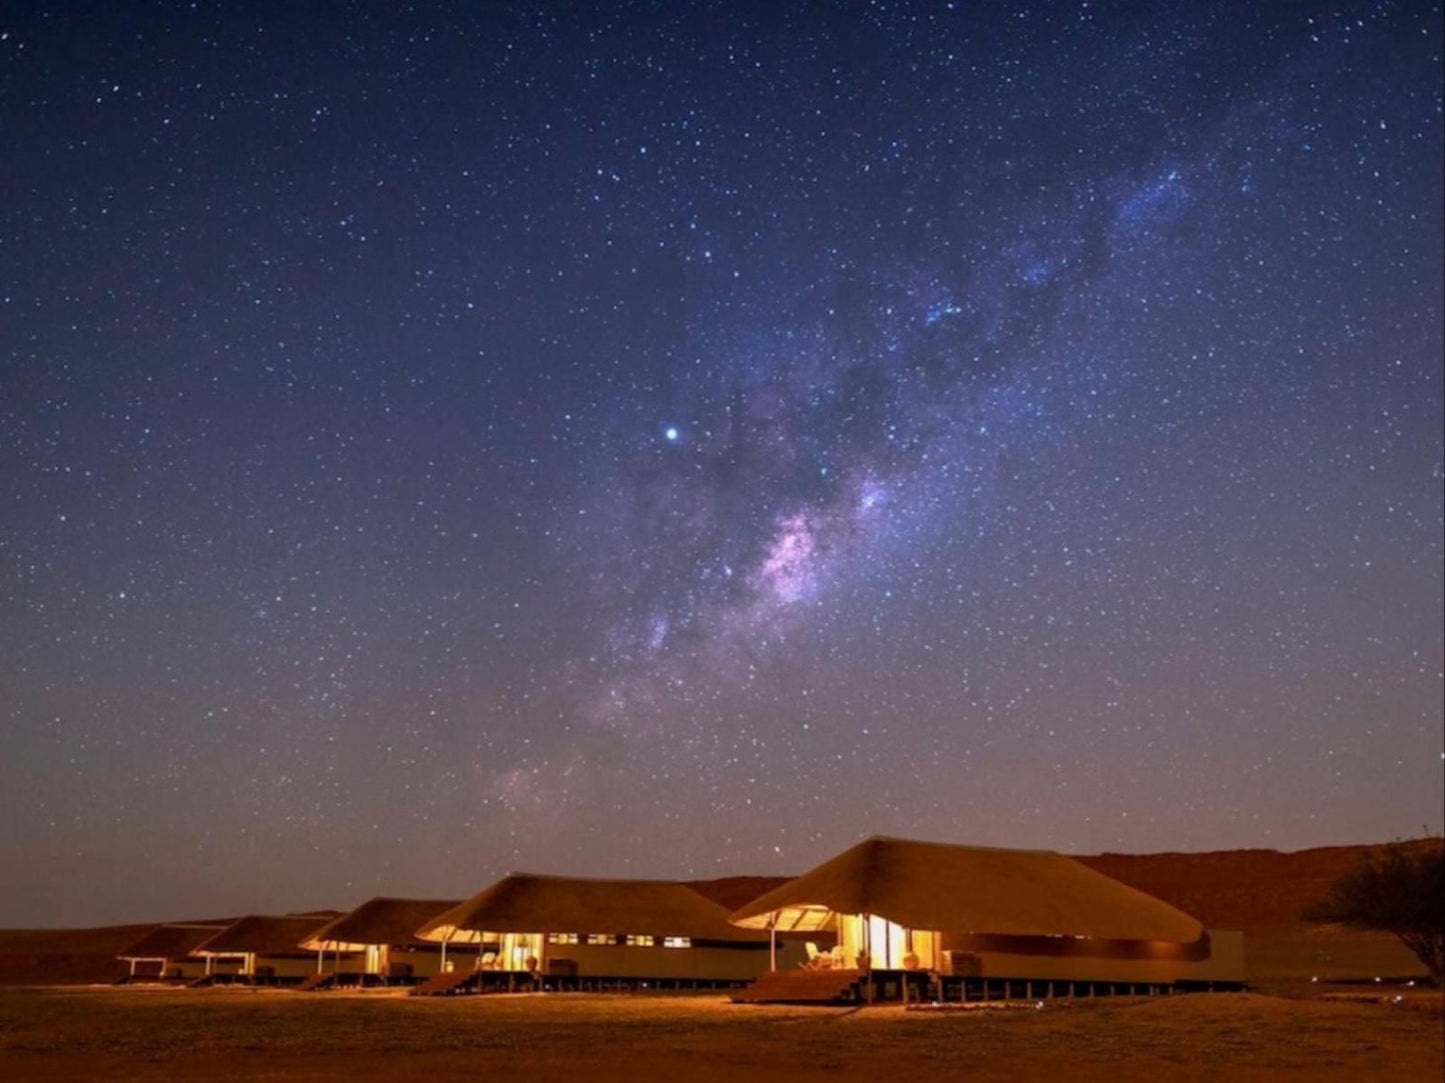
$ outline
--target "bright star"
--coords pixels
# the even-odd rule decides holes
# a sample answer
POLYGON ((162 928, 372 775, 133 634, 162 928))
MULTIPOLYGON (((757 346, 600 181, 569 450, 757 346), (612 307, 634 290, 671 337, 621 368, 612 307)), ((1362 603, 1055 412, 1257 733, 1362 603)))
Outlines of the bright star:
POLYGON ((664 434, 665 438, 670 442, 675 442, 679 439, 680 435, 679 429, 675 427, 669 427, 665 429, 664 434))

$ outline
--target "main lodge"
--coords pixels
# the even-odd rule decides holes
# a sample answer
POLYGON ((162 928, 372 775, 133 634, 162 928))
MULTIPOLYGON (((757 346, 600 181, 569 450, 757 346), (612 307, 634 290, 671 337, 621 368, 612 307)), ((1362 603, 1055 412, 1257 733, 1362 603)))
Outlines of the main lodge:
POLYGON ((794 879, 757 877, 688 882, 510 874, 466 900, 372 899, 352 912, 244 918, 222 929, 161 925, 120 956, 132 962, 133 979, 190 979, 192 983, 294 984, 311 990, 346 985, 404 985, 419 994, 672 988, 727 988, 736 1000, 803 1002, 890 999, 956 1000, 1099 995, 1241 988, 1245 980, 1242 933, 1209 929, 1176 907, 1057 853, 964 846, 873 837, 794 879))

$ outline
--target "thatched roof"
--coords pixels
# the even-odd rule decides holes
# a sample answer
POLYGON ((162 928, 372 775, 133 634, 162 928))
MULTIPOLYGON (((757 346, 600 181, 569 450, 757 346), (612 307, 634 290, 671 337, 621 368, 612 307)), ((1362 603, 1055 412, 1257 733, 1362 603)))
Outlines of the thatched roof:
POLYGON ((683 883, 671 881, 605 880, 519 874, 512 874, 457 906, 431 919, 416 931, 422 940, 476 943, 496 940, 505 932, 567 932, 684 936, 701 940, 754 941, 766 936, 729 925, 727 910, 683 883))
POLYGON ((222 924, 166 923, 155 927, 117 955, 121 960, 183 959, 192 953, 200 944, 228 927, 222 924))
POLYGON ((913 929, 1007 935, 1065 935, 1117 939, 1196 941, 1204 930, 1198 921, 1172 906, 1057 853, 961 846, 873 837, 735 911, 730 920, 747 928, 765 928, 775 920, 780 929, 817 928, 830 923, 834 914, 873 914, 913 929))
POLYGON ((301 943, 336 916, 334 911, 324 915, 246 916, 203 942, 194 949, 193 955, 236 955, 252 953, 270 957, 306 955, 301 943))
POLYGON ((459 900, 420 900, 378 897, 327 923, 302 942, 302 946, 311 950, 342 951, 361 951, 371 945, 402 946, 416 946, 428 944, 415 936, 415 931, 428 921, 458 904, 459 900))

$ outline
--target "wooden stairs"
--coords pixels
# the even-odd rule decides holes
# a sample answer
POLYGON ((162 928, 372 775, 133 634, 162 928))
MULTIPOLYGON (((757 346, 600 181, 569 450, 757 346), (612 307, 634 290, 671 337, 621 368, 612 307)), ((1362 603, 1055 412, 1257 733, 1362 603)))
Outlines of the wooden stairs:
POLYGON ((733 1003, 749 1003, 836 1004, 861 1002, 864 971, 857 969, 826 969, 808 970, 767 971, 749 985, 730 995, 733 1003))
POLYGON ((448 973, 437 974, 421 984, 410 989, 409 996, 447 996, 470 992, 480 979, 479 973, 475 971, 455 971, 448 973))
POLYGON ((338 974, 334 973, 323 972, 313 974, 295 987, 299 991, 304 992, 328 990, 336 987, 338 974))

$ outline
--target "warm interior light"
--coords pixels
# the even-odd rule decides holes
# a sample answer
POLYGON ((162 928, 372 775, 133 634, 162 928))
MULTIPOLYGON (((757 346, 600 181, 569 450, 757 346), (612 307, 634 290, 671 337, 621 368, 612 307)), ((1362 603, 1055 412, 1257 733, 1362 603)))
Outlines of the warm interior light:
POLYGON ((930 969, 938 967, 938 933, 926 930, 912 930, 878 915, 839 915, 838 924, 841 965, 848 967, 858 966, 860 960, 866 955, 869 968, 878 969, 930 969))

